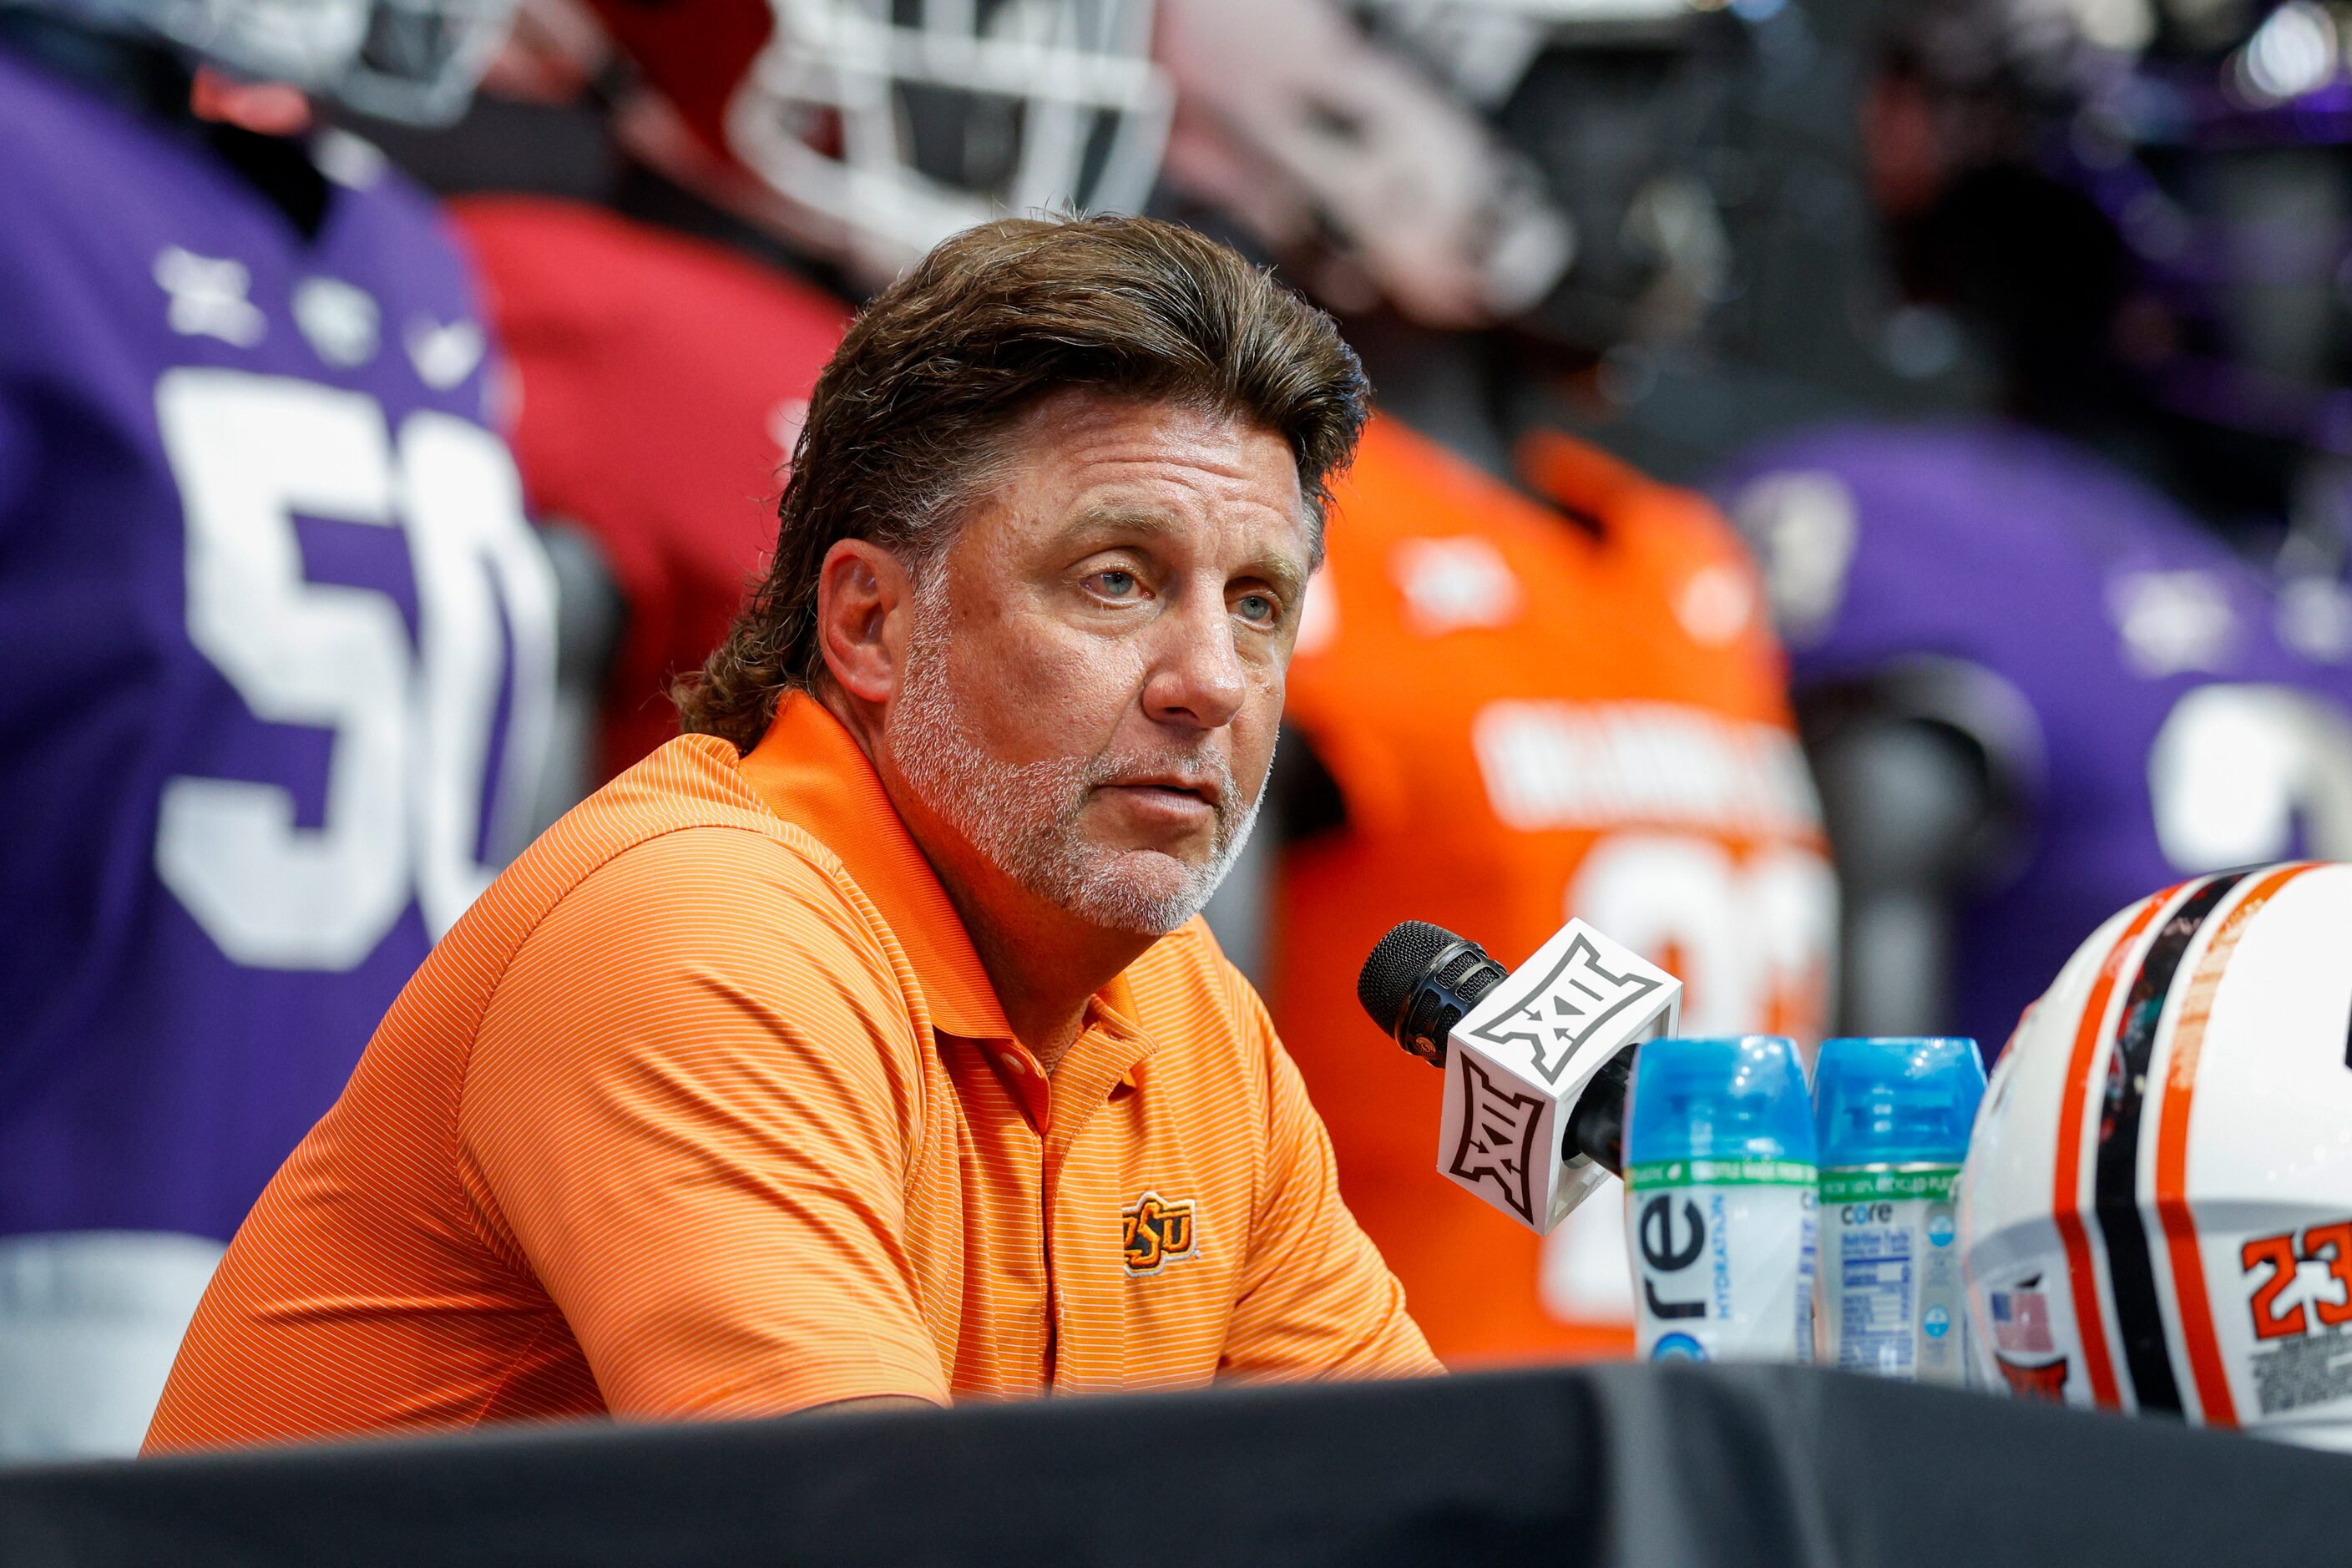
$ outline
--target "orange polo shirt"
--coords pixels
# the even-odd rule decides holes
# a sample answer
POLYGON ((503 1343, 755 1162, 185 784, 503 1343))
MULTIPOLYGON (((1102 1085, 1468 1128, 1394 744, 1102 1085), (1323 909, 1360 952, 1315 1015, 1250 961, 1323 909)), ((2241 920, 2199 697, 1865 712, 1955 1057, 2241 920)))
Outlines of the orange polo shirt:
POLYGON ((279 1171, 233 1243, 187 1336, 147 1441, 160 1450, 568 1416, 745 1416, 876 1394, 949 1399, 1203 1384, 1215 1378, 1410 1374, 1437 1370, 1394 1279, 1338 1197, 1328 1142, 1257 999, 1197 921, 1158 942, 1088 1004, 1081 1035, 1049 1079, 1013 1038, 960 920, 855 741, 819 702, 795 696, 749 757, 710 736, 674 740, 572 812, 505 872, 430 956, 385 1017, 344 1094, 279 1171))

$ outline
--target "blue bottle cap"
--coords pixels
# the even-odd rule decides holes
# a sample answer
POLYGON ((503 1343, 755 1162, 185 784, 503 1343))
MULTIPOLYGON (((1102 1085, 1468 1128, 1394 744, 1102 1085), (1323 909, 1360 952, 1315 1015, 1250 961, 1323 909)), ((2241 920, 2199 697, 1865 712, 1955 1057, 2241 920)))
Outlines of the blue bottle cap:
POLYGON ((1802 1068, 1793 1042, 1780 1037, 1748 1036, 1715 1038, 1661 1038, 1642 1044, 1635 1060, 1624 1145, 1627 1163, 1684 1159, 1780 1159, 1813 1162, 1815 1128, 1802 1068))
POLYGON ((1966 1037, 1832 1038, 1822 1045, 1816 1068, 1817 1131, 1822 1167, 1913 1163, 1959 1163, 1965 1157, 1975 1116, 1987 1083, 1977 1042, 1966 1037))

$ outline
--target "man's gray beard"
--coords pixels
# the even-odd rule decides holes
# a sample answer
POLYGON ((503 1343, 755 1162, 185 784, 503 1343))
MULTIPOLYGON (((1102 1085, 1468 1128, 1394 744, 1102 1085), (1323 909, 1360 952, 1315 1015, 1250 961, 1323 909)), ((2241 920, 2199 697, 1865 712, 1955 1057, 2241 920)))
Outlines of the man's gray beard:
POLYGON ((1224 758, 1210 750, 1050 759, 1032 763, 1009 763, 990 755, 964 721, 962 700, 948 678, 944 583, 925 584, 915 599, 916 620, 903 685, 884 737, 897 769, 924 804, 1017 885, 1087 922, 1110 930, 1159 937, 1182 926, 1203 908, 1243 849, 1264 797, 1264 781, 1237 819, 1235 781, 1224 758), (1113 849, 1085 839, 1077 821, 1096 785, 1172 769, 1216 772, 1221 784, 1213 855, 1198 868, 1155 849, 1113 849), (1156 891, 1140 885, 1139 873, 1160 868, 1134 863, 1143 856, 1180 868, 1182 877, 1176 888, 1156 891))

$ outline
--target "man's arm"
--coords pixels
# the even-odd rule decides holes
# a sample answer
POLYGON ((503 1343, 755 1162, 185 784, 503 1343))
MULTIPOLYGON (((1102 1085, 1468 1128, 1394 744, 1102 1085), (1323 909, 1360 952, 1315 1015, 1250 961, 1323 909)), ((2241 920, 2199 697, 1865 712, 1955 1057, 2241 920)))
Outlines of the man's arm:
POLYGON ((1328 1137, 1291 1061, 1274 1038, 1272 1026, 1252 997, 1267 1079, 1267 1184, 1258 1206, 1221 1370, 1231 1376, 1266 1380, 1420 1375, 1443 1371, 1406 1310, 1403 1289, 1341 1201, 1328 1137))
POLYGON ((809 1415, 859 1415, 935 1409, 936 1405, 929 1400, 906 1396, 886 1395, 840 1400, 806 1407, 802 1413, 809 1415))
POLYGON ((637 847, 593 874, 558 906, 519 952, 488 1012, 464 1092, 460 1133, 489 1228, 502 1229, 562 1314, 616 1416, 757 1415, 884 1396, 946 1404, 947 1381, 913 1293, 902 1196, 921 1082, 903 1003, 870 940, 816 871, 757 836, 716 827, 677 833, 637 847))

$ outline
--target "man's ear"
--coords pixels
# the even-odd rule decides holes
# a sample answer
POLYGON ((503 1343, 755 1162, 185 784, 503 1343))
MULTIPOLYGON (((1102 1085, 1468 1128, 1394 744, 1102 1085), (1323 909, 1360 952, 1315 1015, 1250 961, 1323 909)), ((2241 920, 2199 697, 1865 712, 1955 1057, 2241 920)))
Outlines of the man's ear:
POLYGON ((912 619, 913 583, 895 554, 866 540, 840 540, 832 544, 820 568, 817 610, 817 637, 829 674, 844 694, 856 701, 879 705, 887 701, 897 689, 912 619))

